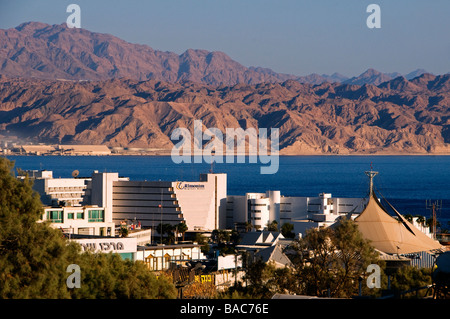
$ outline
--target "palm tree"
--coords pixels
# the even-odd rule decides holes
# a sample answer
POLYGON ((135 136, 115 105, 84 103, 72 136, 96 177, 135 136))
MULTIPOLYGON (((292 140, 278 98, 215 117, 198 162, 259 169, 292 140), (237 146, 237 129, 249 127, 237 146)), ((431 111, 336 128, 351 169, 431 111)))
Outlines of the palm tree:
POLYGON ((278 222, 275 220, 271 221, 273 222, 267 224, 268 231, 278 231, 278 222))
POLYGON ((406 220, 412 223, 413 221, 413 216, 410 214, 405 214, 404 216, 406 220))
POLYGON ((417 218, 417 223, 423 225, 425 224, 426 220, 424 216, 420 215, 418 215, 417 218))
POLYGON ((181 233, 183 237, 183 242, 185 239, 185 233, 188 229, 187 225, 183 222, 180 223, 175 226, 177 230, 177 232, 181 233))
POLYGON ((170 224, 164 223, 160 223, 157 227, 156 229, 159 234, 160 234, 161 238, 161 244, 164 234, 167 234, 167 240, 169 243, 173 241, 174 239, 173 230, 174 232, 175 227, 170 224))

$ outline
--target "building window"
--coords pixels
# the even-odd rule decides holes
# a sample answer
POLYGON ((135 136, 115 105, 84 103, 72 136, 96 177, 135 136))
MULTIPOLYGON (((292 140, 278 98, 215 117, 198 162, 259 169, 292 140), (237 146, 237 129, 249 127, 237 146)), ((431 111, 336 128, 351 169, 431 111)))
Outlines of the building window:
POLYGON ((47 211, 47 219, 49 220, 53 223, 63 223, 63 212, 61 211, 47 211))
POLYGON ((72 219, 73 221, 74 217, 74 213, 68 213, 67 216, 68 219, 72 219))
POLYGON ((78 212, 77 215, 77 219, 84 219, 84 212, 78 212))
POLYGON ((102 210, 89 210, 89 213, 88 222, 104 222, 104 211, 102 210))

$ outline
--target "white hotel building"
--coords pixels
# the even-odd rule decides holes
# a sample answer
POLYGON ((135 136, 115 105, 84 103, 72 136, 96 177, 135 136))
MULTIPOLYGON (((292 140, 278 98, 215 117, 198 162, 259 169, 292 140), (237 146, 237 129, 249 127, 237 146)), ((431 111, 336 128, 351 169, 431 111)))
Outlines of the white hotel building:
POLYGON ((33 181, 33 188, 40 194, 44 207, 43 220, 51 220, 54 225, 68 233, 90 235, 115 236, 115 227, 125 220, 139 222, 142 228, 154 228, 161 223, 166 223, 174 225, 184 222, 190 231, 198 230, 208 232, 213 230, 226 228, 226 213, 227 179, 226 174, 201 174, 199 181, 194 182, 176 181, 131 181, 127 178, 119 177, 118 173, 106 173, 94 171, 91 177, 61 178, 54 178, 51 171, 26 171, 18 178, 23 178, 26 173, 33 181))
POLYGON ((24 171, 17 177, 21 179, 28 175, 33 181, 33 189, 39 193, 42 202, 44 206, 44 213, 42 217, 43 221, 49 220, 55 228, 61 229, 64 233, 73 234, 87 235, 110 236, 115 236, 115 227, 110 211, 105 207, 96 203, 86 203, 85 198, 88 178, 53 178, 53 171, 24 171))
POLYGON ((294 234, 303 234, 307 229, 330 226, 337 217, 350 214, 354 218, 365 208, 366 201, 359 198, 333 198, 330 194, 322 193, 317 197, 286 197, 281 195, 280 191, 268 191, 264 193, 247 193, 243 195, 227 195, 227 174, 201 174, 199 180, 194 182, 178 181, 131 181, 125 177, 119 177, 119 173, 110 173, 94 171, 90 177, 54 178, 51 171, 28 171, 28 175, 34 179, 34 189, 40 193, 44 208, 43 220, 49 219, 58 227, 68 233, 77 234, 107 236, 115 236, 115 230, 124 220, 140 222, 142 228, 155 228, 161 223, 175 224, 186 223, 189 231, 197 231, 210 232, 215 229, 232 229, 250 222, 253 229, 262 230, 273 221, 277 221, 279 227, 288 222, 294 224, 294 234))
POLYGON ((86 202, 104 207, 108 214, 112 215, 112 221, 117 225, 123 220, 139 221, 143 228, 155 227, 161 223, 166 223, 174 225, 184 222, 190 230, 212 231, 212 230, 226 227, 225 219, 226 209, 226 174, 201 174, 198 182, 171 181, 131 181, 127 179, 119 178, 118 173, 102 173, 94 172, 91 180, 87 181, 86 202))

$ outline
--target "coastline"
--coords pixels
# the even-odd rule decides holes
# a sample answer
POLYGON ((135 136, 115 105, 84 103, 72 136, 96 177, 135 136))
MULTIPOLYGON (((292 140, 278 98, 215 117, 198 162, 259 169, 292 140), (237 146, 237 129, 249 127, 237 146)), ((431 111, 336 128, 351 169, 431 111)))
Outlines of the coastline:
MULTIPOLYGON (((450 156, 450 153, 393 153, 347 153, 343 154, 335 153, 290 153, 288 154, 280 153, 279 156, 287 157, 308 156, 350 156, 348 157, 355 156, 450 156)), ((171 156, 170 152, 165 153, 139 152, 134 153, 132 152, 125 152, 123 153, 99 154, 28 154, 14 153, 0 154, 2 156, 91 156, 95 157, 114 156, 156 156, 164 157, 171 156)), ((249 156, 246 153, 245 156, 249 156)))

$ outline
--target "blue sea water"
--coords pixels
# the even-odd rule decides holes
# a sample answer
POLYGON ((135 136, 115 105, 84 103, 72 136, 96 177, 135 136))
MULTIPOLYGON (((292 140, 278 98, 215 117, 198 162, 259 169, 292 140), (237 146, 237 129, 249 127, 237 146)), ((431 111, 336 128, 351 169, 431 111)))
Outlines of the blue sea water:
POLYGON ((197 181, 200 173, 208 173, 211 169, 216 173, 227 173, 229 195, 242 195, 248 192, 264 192, 268 190, 280 190, 283 196, 316 196, 322 192, 330 193, 335 197, 352 197, 363 198, 368 196, 368 177, 363 173, 371 168, 380 173, 373 179, 376 191, 391 202, 402 214, 421 215, 431 217, 431 212, 426 206, 426 200, 442 200, 441 209, 437 211, 438 220, 447 222, 450 218, 450 156, 280 156, 277 174, 260 175, 260 167, 268 165, 260 163, 215 163, 213 167, 208 163, 175 164, 169 156, 114 156, 8 156, 8 159, 15 161, 16 168, 27 169, 41 169, 52 170, 54 177, 70 177, 73 170, 78 170, 81 176, 90 176, 93 170, 112 172, 119 172, 120 176, 128 177, 132 180, 140 180, 197 181))

